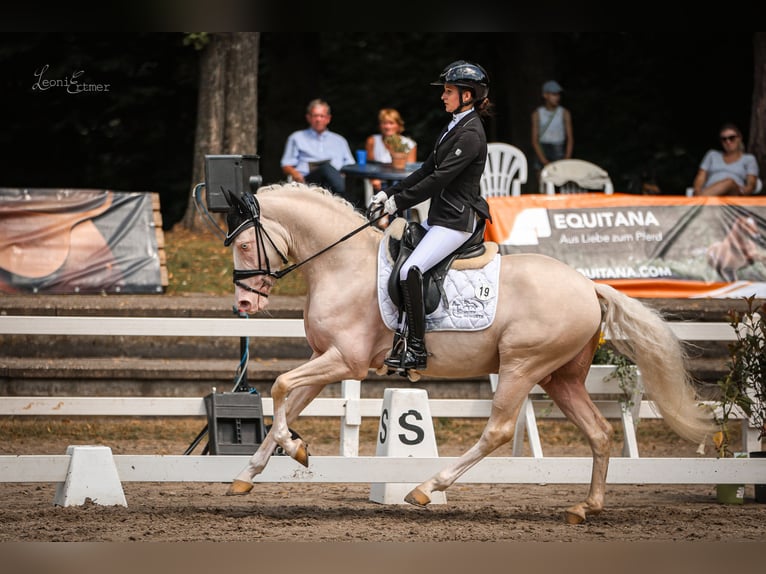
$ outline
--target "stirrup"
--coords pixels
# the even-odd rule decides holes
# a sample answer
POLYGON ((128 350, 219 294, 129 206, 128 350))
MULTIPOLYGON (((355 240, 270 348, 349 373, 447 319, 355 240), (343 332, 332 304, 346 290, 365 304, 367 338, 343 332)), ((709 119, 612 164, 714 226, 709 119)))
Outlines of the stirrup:
POLYGON ((401 329, 397 329, 394 334, 392 348, 384 360, 384 363, 389 369, 398 367, 405 353, 407 344, 406 335, 406 331, 401 329))
POLYGON ((427 353, 424 348, 422 353, 415 352, 410 345, 406 350, 400 361, 401 367, 404 371, 414 370, 421 371, 426 369, 427 365, 427 353))
MULTIPOLYGON (((389 372, 393 368, 395 371, 399 371, 403 370, 402 365, 405 354, 405 350, 403 346, 402 350, 397 353, 395 348, 391 352, 389 356, 384 359, 384 364, 389 368, 389 372)), ((402 343, 399 345, 401 346, 404 344, 402 343)))
POLYGON ((427 353, 425 350, 421 353, 414 352, 411 347, 405 345, 402 353, 397 354, 393 354, 384 360, 385 365, 399 374, 405 375, 411 370, 421 371, 426 369, 427 365, 427 353))

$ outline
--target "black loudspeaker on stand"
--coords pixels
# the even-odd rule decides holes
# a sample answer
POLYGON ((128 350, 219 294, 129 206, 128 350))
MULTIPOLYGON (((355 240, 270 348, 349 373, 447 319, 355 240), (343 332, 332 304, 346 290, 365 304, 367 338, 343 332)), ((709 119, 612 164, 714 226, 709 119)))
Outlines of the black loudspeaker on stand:
MULTIPOLYGON (((249 343, 247 337, 240 337, 240 354, 241 358, 234 389, 230 392, 221 393, 214 391, 204 398, 208 423, 183 454, 190 455, 207 434, 208 442, 202 454, 219 455, 252 455, 264 440, 267 430, 264 424, 261 396, 255 388, 250 388, 247 381, 247 367, 249 355, 249 343)), ((235 313, 247 319, 247 314, 239 313, 235 308, 235 313)))
POLYGON ((209 455, 252 455, 263 441, 265 435, 261 396, 256 392, 239 392, 219 393, 213 392, 204 398, 208 419, 208 439, 209 455))

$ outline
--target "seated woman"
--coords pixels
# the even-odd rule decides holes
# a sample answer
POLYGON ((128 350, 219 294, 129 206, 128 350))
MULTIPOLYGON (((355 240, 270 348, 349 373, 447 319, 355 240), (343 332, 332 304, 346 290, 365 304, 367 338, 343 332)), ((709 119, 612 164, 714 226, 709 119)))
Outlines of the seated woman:
MULTIPOLYGON (((383 108, 378 112, 379 133, 371 135, 366 139, 366 148, 368 161, 374 161, 382 163, 392 163, 391 151, 383 141, 387 137, 396 134, 400 135, 402 141, 409 147, 407 161, 409 163, 413 163, 417 161, 417 143, 409 137, 401 135, 404 130, 404 122, 400 114, 396 109, 390 108, 383 108)), ((377 192, 381 190, 384 184, 381 180, 371 180, 374 191, 377 192)))
POLYGON ((731 123, 726 123, 718 130, 723 151, 709 150, 703 158, 693 184, 695 196, 751 195, 755 192, 759 172, 755 156, 745 152, 744 145, 741 132, 737 126, 731 123))

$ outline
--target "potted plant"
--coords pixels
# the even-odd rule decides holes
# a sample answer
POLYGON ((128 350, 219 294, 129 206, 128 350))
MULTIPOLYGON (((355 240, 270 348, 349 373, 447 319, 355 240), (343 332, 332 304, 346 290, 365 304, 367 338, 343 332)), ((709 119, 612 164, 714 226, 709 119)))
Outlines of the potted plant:
MULTIPOLYGON (((713 434, 712 439, 718 458, 727 458, 735 456, 731 448, 732 441, 731 436, 730 417, 742 404, 745 396, 732 367, 728 374, 717 382, 718 396, 716 400, 717 408, 713 408, 713 418, 718 430, 713 434)), ((719 502, 727 504, 742 504, 744 500, 744 484, 716 484, 716 497, 719 502)), ((741 456, 740 452, 736 456, 741 456)))
POLYGON ((406 166, 408 153, 411 149, 409 143, 398 134, 392 134, 385 137, 383 141, 391 154, 392 158, 392 168, 400 170, 404 170, 406 166))
MULTIPOLYGON (((636 365, 628 358, 614 349, 606 340, 602 333, 592 361, 592 369, 602 369, 610 371, 605 376, 605 380, 616 380, 622 394, 619 400, 622 410, 636 408, 636 396, 643 393, 639 386, 638 375, 636 365)), ((634 420, 638 422, 638 417, 634 416, 634 420)))
MULTIPOLYGON (((728 420, 735 409, 748 418, 750 427, 757 429, 759 442, 766 436, 766 357, 763 350, 766 345, 766 304, 756 305, 754 296, 744 298, 746 305, 745 311, 729 310, 729 322, 736 333, 736 340, 729 344, 729 373, 718 382, 719 394, 719 408, 713 416, 720 429, 713 438, 720 457, 731 456, 728 420)), ((755 485, 756 501, 766 503, 766 485, 755 485)), ((766 455, 766 451, 760 450, 750 452, 750 457, 762 457, 766 455)))

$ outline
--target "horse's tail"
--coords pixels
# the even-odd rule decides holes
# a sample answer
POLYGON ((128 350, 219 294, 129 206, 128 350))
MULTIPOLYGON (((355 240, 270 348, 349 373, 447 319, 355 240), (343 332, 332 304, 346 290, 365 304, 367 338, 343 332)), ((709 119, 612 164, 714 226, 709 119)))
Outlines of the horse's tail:
POLYGON ((712 420, 708 412, 701 408, 689 374, 685 366, 686 356, 683 345, 657 311, 607 285, 596 283, 597 295, 605 302, 604 325, 615 348, 635 363, 638 367, 648 398, 654 401, 666 423, 680 436, 698 443, 711 434, 712 420))

